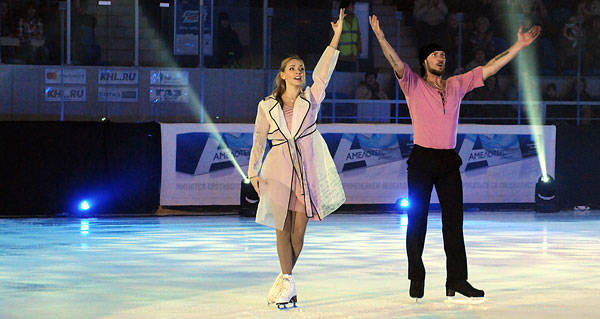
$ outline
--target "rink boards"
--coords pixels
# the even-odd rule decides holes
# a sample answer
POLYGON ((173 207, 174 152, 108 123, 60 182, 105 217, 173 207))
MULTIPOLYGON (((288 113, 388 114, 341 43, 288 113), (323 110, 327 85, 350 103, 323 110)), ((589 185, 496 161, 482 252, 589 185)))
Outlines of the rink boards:
MULTIPOLYGON (((161 124, 162 144, 161 205, 239 205, 241 173, 247 173, 254 124, 161 124), (232 163, 231 158, 235 159, 240 170, 232 163)), ((513 125, 459 125, 456 150, 463 161, 461 168, 465 203, 533 203, 535 185, 541 174, 540 163, 545 163, 548 173, 554 177, 555 163, 555 142, 556 130, 554 126, 543 126, 537 127, 513 125), (541 144, 536 148, 535 139, 541 144)), ((406 161, 414 144, 411 125, 377 124, 373 125, 341 124, 321 124, 318 128, 326 142, 342 180, 348 204, 390 204, 407 195, 406 172, 406 161)), ((437 203, 438 199, 434 191, 431 203, 437 203)))

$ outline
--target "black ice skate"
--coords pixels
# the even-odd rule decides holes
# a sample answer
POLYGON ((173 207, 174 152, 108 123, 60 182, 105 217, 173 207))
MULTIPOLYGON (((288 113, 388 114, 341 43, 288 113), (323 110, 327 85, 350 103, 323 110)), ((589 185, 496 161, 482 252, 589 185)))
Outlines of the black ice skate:
POLYGON ((468 298, 468 302, 477 303, 483 302, 485 294, 483 290, 477 289, 465 280, 457 282, 450 283, 446 282, 446 295, 450 301, 454 301, 453 297, 454 297, 456 292, 457 292, 468 298))
POLYGON ((415 298, 417 300, 423 298, 424 294, 424 281, 418 280, 411 280, 410 285, 409 294, 411 298, 415 298))

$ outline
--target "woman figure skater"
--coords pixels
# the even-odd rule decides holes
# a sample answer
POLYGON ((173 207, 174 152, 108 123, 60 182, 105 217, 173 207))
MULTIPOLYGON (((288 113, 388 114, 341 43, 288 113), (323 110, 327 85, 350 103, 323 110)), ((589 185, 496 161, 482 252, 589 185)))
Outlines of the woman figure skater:
POLYGON ((281 272, 270 289, 267 299, 269 304, 277 303, 278 308, 285 308, 288 304, 297 302, 295 282, 291 274, 302 249, 308 219, 321 220, 341 206, 346 199, 337 170, 324 140, 316 128, 316 122, 321 103, 325 96, 325 90, 336 64, 339 53, 337 49, 345 11, 341 9, 336 23, 330 22, 334 33, 330 44, 325 50, 313 72, 313 85, 305 88, 305 68, 302 59, 297 56, 286 57, 281 63, 280 70, 275 79, 275 90, 259 103, 255 125, 253 144, 249 161, 248 176, 260 199, 257 212, 256 222, 276 229, 277 250, 281 268, 281 272), (262 161, 268 138, 273 145, 262 161))

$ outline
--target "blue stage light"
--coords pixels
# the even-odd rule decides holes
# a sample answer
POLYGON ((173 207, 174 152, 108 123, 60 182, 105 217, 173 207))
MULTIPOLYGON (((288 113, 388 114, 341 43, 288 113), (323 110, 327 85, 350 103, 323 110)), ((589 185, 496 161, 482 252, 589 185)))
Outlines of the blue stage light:
POLYGON ((79 209, 82 211, 86 211, 90 209, 91 207, 90 203, 86 200, 82 201, 79 205, 79 209))
POLYGON ((403 208, 408 208, 410 204, 407 198, 402 198, 399 202, 400 207, 403 208))

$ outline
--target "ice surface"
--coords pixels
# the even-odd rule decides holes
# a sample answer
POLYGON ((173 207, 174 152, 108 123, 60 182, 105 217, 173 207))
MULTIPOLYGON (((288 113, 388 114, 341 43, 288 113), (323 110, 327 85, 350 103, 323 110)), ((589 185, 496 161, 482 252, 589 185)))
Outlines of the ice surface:
POLYGON ((485 303, 445 302, 445 264, 439 211, 430 213, 424 257, 427 274, 424 299, 419 303, 409 298, 405 249, 405 230, 403 214, 333 214, 321 222, 310 222, 303 251, 294 273, 298 294, 298 308, 282 311, 266 304, 267 292, 279 271, 273 229, 255 224, 252 219, 233 216, 87 219, 0 219, 0 318, 357 318, 600 318, 600 212, 544 214, 529 212, 480 212, 465 212, 465 236, 469 266, 469 282, 486 292, 485 303))

